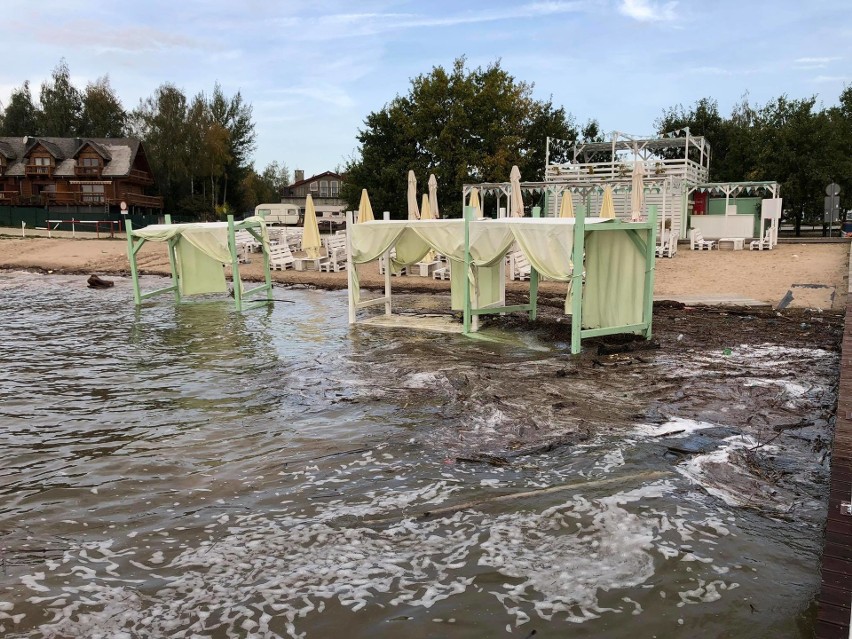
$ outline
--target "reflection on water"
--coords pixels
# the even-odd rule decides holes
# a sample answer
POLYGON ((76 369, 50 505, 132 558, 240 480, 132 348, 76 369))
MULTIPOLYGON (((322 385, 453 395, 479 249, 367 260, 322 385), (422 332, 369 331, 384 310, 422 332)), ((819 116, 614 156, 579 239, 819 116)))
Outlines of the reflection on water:
POLYGON ((776 508, 766 491, 767 511, 742 502, 715 474, 737 450, 758 443, 736 428, 738 413, 762 393, 785 393, 785 412, 815 413, 834 400, 830 373, 837 356, 820 351, 780 352, 776 347, 753 347, 736 365, 749 369, 752 381, 725 396, 730 408, 715 424, 678 416, 701 404, 711 406, 724 395, 696 359, 662 353, 632 369, 576 368, 565 344, 538 338, 535 332, 494 333, 491 340, 346 326, 345 294, 277 289, 274 297, 296 301, 240 314, 224 300, 175 306, 167 297, 133 308, 129 282, 118 279, 115 289, 88 291, 83 278, 0 273, 2 333, 0 340, 0 443, 5 459, 0 470, 0 635, 16 637, 245 637, 288 636, 417 637, 548 636, 808 636, 804 617, 818 583, 819 532, 825 512, 821 468, 809 446, 785 454, 798 482, 785 488, 787 514, 776 508), (713 433, 713 447, 677 464, 660 442, 689 442, 696 433, 713 433), (772 377, 782 358, 797 369, 796 384, 772 377), (670 389, 674 377, 691 378, 691 398, 670 389))

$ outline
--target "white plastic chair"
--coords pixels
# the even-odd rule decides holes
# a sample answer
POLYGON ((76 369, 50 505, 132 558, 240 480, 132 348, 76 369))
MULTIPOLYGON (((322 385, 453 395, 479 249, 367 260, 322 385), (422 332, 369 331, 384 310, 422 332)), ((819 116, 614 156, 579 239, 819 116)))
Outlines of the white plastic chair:
POLYGON ((750 250, 772 250, 772 232, 771 228, 767 228, 763 238, 751 241, 749 245, 750 250))
POLYGON ((711 250, 717 246, 717 241, 704 240, 702 232, 698 229, 692 229, 692 250, 711 250))

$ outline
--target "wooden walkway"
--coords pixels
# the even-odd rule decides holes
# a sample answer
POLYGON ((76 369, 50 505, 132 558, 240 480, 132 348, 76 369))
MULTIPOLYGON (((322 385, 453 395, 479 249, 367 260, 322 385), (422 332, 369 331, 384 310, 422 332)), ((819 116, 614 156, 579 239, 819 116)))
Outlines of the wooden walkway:
POLYGON ((852 510, 852 312, 852 253, 850 253, 850 294, 847 298, 847 306, 841 358, 837 413, 831 460, 830 492, 821 571, 822 581, 815 633, 816 639, 850 639, 850 603, 852 599, 852 512, 845 514, 847 503, 852 510))

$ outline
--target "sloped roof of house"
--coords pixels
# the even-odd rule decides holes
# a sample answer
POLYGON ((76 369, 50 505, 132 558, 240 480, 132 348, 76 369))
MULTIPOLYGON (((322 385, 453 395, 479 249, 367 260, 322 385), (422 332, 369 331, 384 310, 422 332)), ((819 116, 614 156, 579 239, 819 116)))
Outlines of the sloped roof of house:
POLYGON ((296 188, 303 185, 320 179, 332 177, 332 178, 336 178, 342 181, 343 180, 343 176, 339 174, 332 171, 328 171, 321 173, 293 183, 285 187, 288 189, 296 188))
POLYGON ((75 177, 76 158, 85 146, 90 145, 104 160, 103 177, 123 177, 129 175, 141 145, 139 139, 129 138, 68 138, 46 137, 1 137, 0 142, 0 152, 9 160, 16 160, 10 163, 4 175, 11 176, 24 176, 26 163, 30 152, 40 144, 54 157, 56 164, 53 175, 57 177, 75 177))

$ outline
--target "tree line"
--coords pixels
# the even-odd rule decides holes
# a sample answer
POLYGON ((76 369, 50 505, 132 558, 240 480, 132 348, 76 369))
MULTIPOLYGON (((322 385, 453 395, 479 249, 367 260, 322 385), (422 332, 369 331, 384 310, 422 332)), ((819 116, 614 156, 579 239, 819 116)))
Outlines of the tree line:
MULTIPOLYGON (((599 124, 594 118, 581 127, 565 109, 532 97, 532 86, 514 79, 497 62, 485 68, 467 69, 464 58, 458 58, 449 71, 439 66, 413 79, 407 94, 395 97, 380 110, 369 114, 357 135, 359 149, 346 165, 347 180, 343 191, 349 205, 356 208, 361 188, 368 188, 374 208, 405 216, 406 172, 412 168, 420 179, 434 172, 439 182, 441 215, 460 216, 462 184, 507 180, 512 164, 517 164, 525 181, 543 180, 547 136, 564 141, 550 151, 555 162, 567 160, 568 147, 576 141, 603 141, 599 124)), ((744 97, 727 117, 720 114, 717 102, 711 98, 700 99, 692 107, 668 107, 654 124, 659 134, 687 127, 693 135, 705 135, 711 146, 711 181, 779 181, 787 219, 795 221, 797 230, 803 222, 821 222, 825 186, 833 180, 842 186, 842 202, 852 208, 852 87, 842 92, 838 106, 820 108, 815 97, 796 100, 782 96, 760 106, 752 106, 744 97)))
POLYGON ((209 94, 201 92, 189 99, 180 88, 165 82, 131 111, 126 110, 105 76, 79 90, 71 81, 68 65, 63 59, 41 86, 38 103, 34 99, 28 80, 12 91, 8 104, 0 110, 0 136, 78 137, 85 138, 135 137, 142 140, 167 211, 181 215, 211 219, 229 212, 252 210, 258 203, 279 200, 282 190, 289 182, 288 166, 273 162, 258 173, 251 163, 256 137, 251 105, 245 102, 239 92, 227 97, 217 82, 209 94))
MULTIPOLYGON (((404 217, 408 170, 412 168, 422 181, 432 172, 439 180, 441 215, 459 216, 463 183, 505 182, 512 165, 517 164, 525 181, 543 180, 547 137, 568 141, 551 150, 552 160, 564 161, 571 142, 604 140, 598 121, 591 119, 581 126, 565 108, 533 96, 533 85, 515 79, 497 62, 470 70, 462 56, 449 69, 439 66, 412 79, 407 94, 394 97, 382 109, 368 114, 356 136, 359 147, 343 168, 346 178, 342 193, 351 208, 357 208, 362 187, 368 189, 374 208, 404 217)), ((188 97, 181 89, 167 82, 132 110, 125 110, 105 75, 81 90, 73 85, 64 59, 41 86, 39 100, 35 103, 28 81, 13 91, 6 109, 0 109, 0 135, 107 137, 131 136, 142 139, 168 211, 186 215, 213 214, 234 210, 248 211, 260 202, 277 201, 291 177, 287 166, 273 162, 258 173, 251 164, 256 138, 251 106, 238 93, 228 97, 216 83, 211 92, 188 97)), ((831 180, 840 184, 842 205, 852 206, 852 87, 845 88, 836 106, 824 107, 813 97, 795 100, 783 95, 762 105, 752 105, 745 96, 727 116, 720 113, 717 101, 707 97, 688 107, 678 105, 664 109, 655 124, 658 134, 688 127, 693 135, 704 135, 712 146, 711 181, 745 181, 776 180, 781 183, 786 218, 798 225, 822 221, 824 188, 831 180)))
POLYGON ((656 123, 658 133, 689 126, 690 133, 705 136, 711 145, 710 179, 715 182, 777 180, 781 185, 781 196, 784 200, 785 220, 794 223, 798 234, 802 224, 820 224, 823 219, 825 188, 832 181, 841 186, 841 204, 852 209, 852 86, 842 90, 837 106, 821 107, 815 96, 793 100, 784 94, 762 105, 751 105, 746 95, 734 106, 729 116, 722 115, 715 100, 709 97, 700 99, 690 107, 680 105, 666 109, 656 123))

